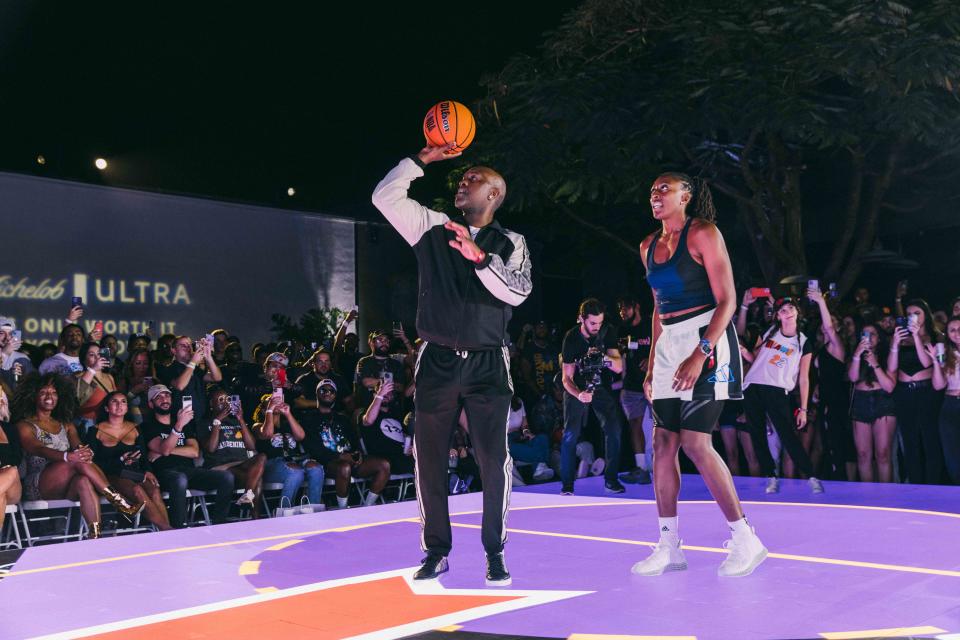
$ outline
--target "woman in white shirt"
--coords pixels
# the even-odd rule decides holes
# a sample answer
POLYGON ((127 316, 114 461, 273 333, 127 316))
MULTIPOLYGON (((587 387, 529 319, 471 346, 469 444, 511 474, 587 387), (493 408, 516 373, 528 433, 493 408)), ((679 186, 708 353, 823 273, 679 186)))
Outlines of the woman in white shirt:
POLYGON ((814 475, 814 468, 797 432, 806 428, 809 396, 809 373, 814 344, 798 329, 799 310, 796 301, 790 297, 777 300, 774 311, 775 324, 763 334, 754 349, 753 365, 744 377, 744 407, 754 446, 763 474, 768 477, 766 493, 779 492, 779 481, 776 474, 776 466, 766 441, 766 419, 768 415, 784 447, 797 467, 809 478, 809 483, 814 493, 822 493, 822 484, 814 475), (790 392, 800 383, 800 406, 795 412, 791 411, 790 392))
POLYGON ((553 478, 554 472, 547 464, 550 457, 550 444, 547 434, 534 434, 529 428, 524 405, 519 396, 514 395, 511 404, 507 427, 509 451, 511 456, 515 461, 528 463, 536 465, 533 476, 535 481, 546 481, 553 478))

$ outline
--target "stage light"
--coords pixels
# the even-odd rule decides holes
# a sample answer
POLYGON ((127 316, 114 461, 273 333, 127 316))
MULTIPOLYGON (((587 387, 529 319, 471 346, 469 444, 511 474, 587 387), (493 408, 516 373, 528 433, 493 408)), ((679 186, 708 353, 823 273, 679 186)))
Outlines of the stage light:
POLYGON ((45 165, 46 163, 46 158, 41 154, 36 157, 36 162, 40 165, 45 165))
POLYGON ((96 168, 101 171, 106 169, 108 165, 107 161, 103 158, 96 158, 94 163, 96 168))
POLYGON ((295 191, 294 187, 289 187, 287 190, 287 195, 291 197, 293 197, 296 193, 296 189, 295 191))

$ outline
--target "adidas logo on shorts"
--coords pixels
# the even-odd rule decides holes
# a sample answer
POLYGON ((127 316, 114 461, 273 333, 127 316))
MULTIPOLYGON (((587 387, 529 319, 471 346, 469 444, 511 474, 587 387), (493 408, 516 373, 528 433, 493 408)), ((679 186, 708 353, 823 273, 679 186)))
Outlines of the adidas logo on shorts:
POLYGON ((734 382, 735 380, 729 366, 725 364, 718 368, 716 372, 708 378, 708 382, 713 383, 725 383, 734 382))

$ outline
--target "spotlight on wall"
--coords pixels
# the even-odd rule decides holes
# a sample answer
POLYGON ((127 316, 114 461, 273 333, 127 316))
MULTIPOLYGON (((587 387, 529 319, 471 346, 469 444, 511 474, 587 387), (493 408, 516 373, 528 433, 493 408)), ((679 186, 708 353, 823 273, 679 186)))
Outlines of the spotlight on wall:
POLYGON ((102 171, 106 169, 108 165, 107 161, 103 158, 97 157, 94 164, 97 169, 102 171))
POLYGON ((36 156, 36 160, 37 164, 41 165, 45 165, 46 163, 46 157, 41 154, 36 156))
POLYGON ((287 195, 291 197, 295 196, 296 192, 295 188, 290 186, 287 190, 287 195))

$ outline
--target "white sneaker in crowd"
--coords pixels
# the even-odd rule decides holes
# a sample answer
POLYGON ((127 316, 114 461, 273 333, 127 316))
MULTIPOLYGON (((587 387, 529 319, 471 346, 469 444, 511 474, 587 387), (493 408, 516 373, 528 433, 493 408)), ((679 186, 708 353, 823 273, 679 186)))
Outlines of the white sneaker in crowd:
POLYGON ((718 568, 718 576, 725 577, 742 577, 751 574, 763 561, 768 556, 768 551, 763 545, 751 526, 750 533, 734 534, 730 540, 724 542, 724 547, 728 549, 728 556, 718 568))
POLYGON ((775 476, 771 476, 767 481, 765 489, 765 493, 772 494, 779 493, 779 479, 775 476))
POLYGON ((824 488, 820 480, 815 477, 811 477, 807 480, 810 487, 811 487, 812 493, 816 494, 820 494, 824 492, 824 488))
POLYGON ((681 548, 681 540, 677 538, 665 538, 661 537, 648 558, 633 565, 631 572, 642 576, 656 576, 668 571, 679 571, 687 569, 687 563, 681 548))
POLYGON ((533 475, 533 479, 537 481, 546 481, 551 480, 554 476, 554 471, 545 463, 542 462, 537 464, 536 468, 533 475))
POLYGON ((590 475, 594 476, 598 476, 604 473, 606 463, 604 458, 597 458, 592 464, 590 468, 590 475))
POLYGON ((251 490, 246 490, 237 500, 235 504, 240 506, 245 505, 253 505, 255 500, 255 493, 251 490))

